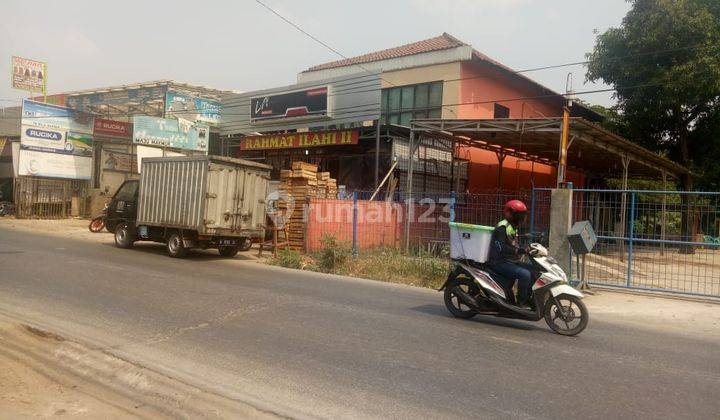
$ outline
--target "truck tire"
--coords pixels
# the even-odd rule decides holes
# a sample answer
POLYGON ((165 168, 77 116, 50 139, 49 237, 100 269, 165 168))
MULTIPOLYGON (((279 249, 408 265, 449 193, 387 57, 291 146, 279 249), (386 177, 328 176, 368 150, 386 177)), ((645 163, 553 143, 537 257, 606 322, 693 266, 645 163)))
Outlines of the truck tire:
POLYGON ((250 250, 252 246, 252 242, 251 238, 241 238, 239 249, 241 251, 246 251, 250 250))
POLYGON ((236 246, 226 246, 218 248, 219 254, 224 257, 229 257, 229 258, 233 257, 238 254, 239 248, 236 246))
POLYGON ((175 258, 184 258, 187 254, 187 248, 185 248, 182 238, 179 232, 173 232, 168 236, 166 248, 169 256, 175 258))
POLYGON ((135 240, 134 233, 130 227, 127 223, 121 223, 116 226, 114 234, 115 243, 118 248, 124 248, 122 249, 132 248, 135 240))

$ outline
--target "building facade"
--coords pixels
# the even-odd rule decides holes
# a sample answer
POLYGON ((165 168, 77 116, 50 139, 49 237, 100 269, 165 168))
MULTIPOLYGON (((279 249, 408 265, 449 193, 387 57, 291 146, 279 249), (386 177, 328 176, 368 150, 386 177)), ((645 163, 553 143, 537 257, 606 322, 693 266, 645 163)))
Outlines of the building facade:
MULTIPOLYGON (((423 118, 444 119, 541 118, 562 116, 565 101, 563 96, 475 50, 469 45, 445 33, 437 37, 355 57, 314 66, 298 74, 298 82, 306 82, 362 72, 380 72, 382 83, 382 123, 409 126, 409 120, 423 118)), ((469 161, 466 189, 470 192, 491 189, 526 189, 535 186, 553 186, 555 181, 556 168, 511 157, 499 157, 495 153, 481 149, 458 146, 455 151, 455 159, 469 161)), ((581 116, 592 121, 600 120, 600 116, 591 110, 581 106, 574 106, 572 116, 581 116)), ((567 180, 581 186, 585 180, 582 174, 570 172, 567 180)))

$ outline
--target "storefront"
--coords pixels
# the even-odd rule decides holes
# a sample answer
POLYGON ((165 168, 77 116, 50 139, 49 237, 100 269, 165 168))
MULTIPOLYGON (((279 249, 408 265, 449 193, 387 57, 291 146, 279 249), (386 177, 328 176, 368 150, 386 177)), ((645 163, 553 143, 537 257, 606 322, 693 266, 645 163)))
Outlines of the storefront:
MULTIPOLYGON (((222 100, 223 118, 220 125, 221 135, 228 145, 228 153, 233 156, 261 161, 273 166, 272 178, 278 179, 280 170, 289 168, 293 161, 302 161, 317 164, 320 170, 326 172, 348 191, 373 191, 393 168, 389 180, 395 178, 393 191, 402 191, 406 177, 409 130, 405 127, 393 124, 380 124, 381 88, 379 74, 361 73, 260 91, 225 95, 222 100)), ((417 191, 440 192, 456 188, 464 190, 467 178, 467 162, 456 159, 448 145, 437 139, 424 139, 416 157, 423 163, 415 168, 417 191)))
POLYGON ((19 217, 49 217, 86 216, 99 211, 107 199, 127 179, 137 177, 139 171, 138 156, 159 156, 201 153, 222 154, 223 149, 219 140, 219 97, 224 91, 169 81, 160 81, 65 93, 47 96, 48 103, 28 102, 53 113, 54 126, 49 129, 35 123, 43 119, 26 118, 21 107, 5 108, 0 127, 0 140, 18 140, 12 146, 6 145, 0 151, 0 191, 3 195, 12 194, 12 199, 17 205, 19 217), (149 134, 148 144, 133 138, 133 123, 136 115, 153 119, 148 126, 156 125, 160 127, 149 134), (54 150, 54 143, 63 143, 67 148, 54 150), (194 134, 192 146, 188 146, 189 132, 194 134), (163 132, 165 127, 175 129, 172 133, 163 132), (34 138, 35 134, 52 138, 34 138))

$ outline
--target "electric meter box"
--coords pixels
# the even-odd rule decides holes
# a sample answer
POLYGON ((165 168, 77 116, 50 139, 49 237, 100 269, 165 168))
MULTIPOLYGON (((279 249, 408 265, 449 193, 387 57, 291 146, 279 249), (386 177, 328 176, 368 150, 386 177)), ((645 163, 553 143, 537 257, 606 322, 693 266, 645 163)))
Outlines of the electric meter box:
POLYGON ((594 247, 597 241, 597 237, 591 224, 589 221, 578 221, 573 224, 568 234, 568 239, 573 252, 578 255, 590 253, 594 247))
POLYGON ((487 261, 491 242, 492 235, 494 228, 488 226, 449 222, 450 234, 450 243, 451 247, 450 252, 452 259, 466 260, 471 260, 482 263, 487 261))

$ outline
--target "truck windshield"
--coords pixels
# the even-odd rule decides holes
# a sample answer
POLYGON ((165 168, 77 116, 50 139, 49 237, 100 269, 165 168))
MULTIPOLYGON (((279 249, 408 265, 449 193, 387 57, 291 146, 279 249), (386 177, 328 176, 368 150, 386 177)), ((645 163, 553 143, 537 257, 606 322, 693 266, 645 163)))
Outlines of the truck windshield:
POLYGON ((121 201, 132 201, 135 199, 135 195, 138 188, 139 183, 135 181, 125 182, 120 188, 116 194, 114 198, 121 201))

